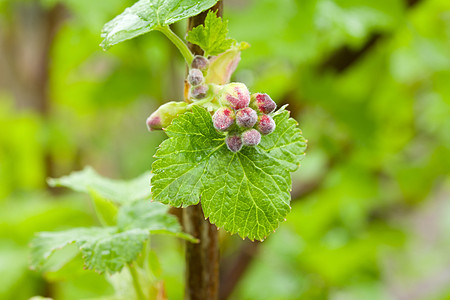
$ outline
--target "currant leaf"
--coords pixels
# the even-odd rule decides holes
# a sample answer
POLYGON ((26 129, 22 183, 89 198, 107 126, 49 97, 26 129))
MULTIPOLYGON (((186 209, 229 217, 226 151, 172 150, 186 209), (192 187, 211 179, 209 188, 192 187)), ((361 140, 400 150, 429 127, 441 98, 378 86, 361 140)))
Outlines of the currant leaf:
POLYGON ((201 47, 204 51, 204 56, 206 57, 210 55, 217 55, 222 53, 229 49, 236 41, 230 38, 227 38, 228 30, 228 21, 223 21, 221 17, 217 17, 216 12, 210 11, 208 13, 204 23, 204 25, 200 25, 192 29, 187 35, 186 40, 201 47))
POLYGON ((135 260, 141 251, 144 242, 149 238, 149 234, 161 234, 175 236, 193 242, 197 242, 193 237, 182 232, 176 218, 167 213, 167 207, 159 203, 153 203, 146 200, 141 200, 123 206, 119 209, 117 226, 103 227, 78 228, 57 232, 39 232, 31 243, 32 252, 31 259, 32 268, 39 268, 46 262, 55 251, 71 244, 75 244, 81 251, 86 267, 101 273, 105 272, 112 273, 120 271, 124 265, 135 260))
POLYGON ((89 193, 94 197, 99 197, 120 204, 136 201, 142 199, 149 199, 151 198, 149 185, 151 174, 147 172, 136 178, 128 181, 111 179, 100 176, 92 167, 85 167, 82 171, 72 172, 70 175, 55 179, 49 179, 48 181, 49 185, 54 187, 57 186, 70 188, 75 191, 89 193))
POLYGON ((204 109, 193 105, 192 112, 188 112, 175 119, 166 131, 169 138, 161 144, 155 155, 157 159, 152 166, 152 196, 154 200, 177 207, 197 204, 200 200, 205 216, 214 224, 232 233, 238 233, 241 237, 262 240, 277 228, 280 221, 284 220, 289 211, 291 181, 290 172, 295 171, 304 155, 306 143, 294 120, 289 117, 289 112, 284 110, 272 116, 276 123, 276 131, 261 138, 261 144, 255 147, 244 146, 239 152, 230 152, 225 143, 225 136, 214 129, 211 114, 204 109))
POLYGON ((154 30, 158 27, 167 26, 178 21, 194 16, 207 9, 213 6, 219 0, 205 0, 201 1, 195 0, 140 0, 109 22, 103 27, 102 34, 103 40, 101 45, 105 50, 109 48, 113 45, 138 36, 154 30))

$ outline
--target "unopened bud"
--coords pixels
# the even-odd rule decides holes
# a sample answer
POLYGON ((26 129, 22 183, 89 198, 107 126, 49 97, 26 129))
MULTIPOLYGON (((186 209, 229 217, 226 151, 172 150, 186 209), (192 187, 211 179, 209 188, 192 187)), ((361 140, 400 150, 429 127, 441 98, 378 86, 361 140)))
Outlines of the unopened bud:
POLYGON ((261 134, 255 129, 251 129, 246 131, 242 134, 243 144, 249 146, 255 146, 259 144, 261 140, 261 134))
POLYGON ((244 83, 229 83, 223 87, 220 95, 219 102, 223 105, 229 106, 237 110, 248 106, 250 102, 250 95, 248 90, 244 83))
POLYGON ((196 86, 202 83, 203 83, 204 79, 203 74, 199 69, 191 69, 189 72, 188 79, 189 83, 193 86, 196 86))
POLYGON ((231 108, 225 107, 221 107, 214 113, 213 118, 213 123, 215 128, 220 131, 227 131, 234 122, 235 118, 235 114, 233 110, 231 108))
POLYGON ((238 126, 243 127, 250 128, 254 126, 257 121, 258 117, 256 112, 252 109, 248 107, 239 110, 236 114, 236 122, 238 126))
POLYGON ((272 112, 276 109, 276 103, 271 99, 269 95, 261 93, 256 93, 251 95, 251 106, 263 113, 268 114, 272 112))
POLYGON ((192 98, 198 99, 202 99, 206 97, 208 90, 208 86, 206 85, 199 85, 191 88, 190 93, 192 98))
POLYGON ((241 149, 243 144, 241 136, 240 136, 236 134, 232 134, 227 136, 225 141, 227 146, 229 150, 233 152, 237 152, 241 149))
POLYGON ((203 56, 197 55, 193 58, 192 64, 191 62, 191 67, 197 69, 198 69, 203 71, 207 69, 209 65, 209 60, 203 56))
POLYGON ((170 125, 173 119, 177 117, 177 116, 186 112, 187 107, 187 103, 183 102, 177 102, 173 101, 164 104, 161 106, 147 118, 146 124, 149 131, 161 129, 165 128, 170 125))
POLYGON ((260 133, 264 135, 266 135, 272 133, 275 129, 276 126, 274 121, 270 116, 266 115, 261 115, 259 118, 258 126, 257 126, 260 133))

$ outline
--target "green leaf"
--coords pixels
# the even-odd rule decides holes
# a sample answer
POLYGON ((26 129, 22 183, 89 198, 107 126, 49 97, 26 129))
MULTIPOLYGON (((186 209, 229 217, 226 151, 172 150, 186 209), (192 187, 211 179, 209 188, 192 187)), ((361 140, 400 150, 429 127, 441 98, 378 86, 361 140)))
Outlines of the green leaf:
POLYGON ((73 172, 69 175, 56 179, 49 179, 48 182, 50 186, 61 186, 70 188, 73 190, 81 192, 90 193, 93 198, 97 197, 101 197, 119 204, 122 204, 135 201, 142 199, 149 199, 151 191, 149 187, 151 174, 147 172, 137 178, 128 181, 108 179, 101 176, 90 167, 87 167, 81 171, 73 172))
POLYGON ((210 222, 232 233, 237 233, 242 237, 261 240, 277 228, 280 221, 284 220, 289 210, 291 182, 290 172, 296 170, 304 154, 306 143, 295 120, 289 118, 289 112, 284 110, 273 115, 277 126, 275 131, 269 135, 263 136, 260 145, 256 147, 244 147, 241 151, 234 153, 228 150, 224 142, 225 136, 214 129, 211 116, 206 110, 193 105, 193 112, 184 113, 165 130, 169 138, 162 143, 156 154, 157 159, 153 164, 152 191, 154 200, 174 206, 187 206, 197 204, 201 197, 201 203, 205 216, 209 218, 210 222))
POLYGON ((105 50, 109 48, 113 45, 138 36, 156 29, 159 27, 167 26, 178 21, 194 16, 207 9, 213 6, 219 0, 205 0, 201 1, 195 0, 140 0, 105 25, 102 31, 102 36, 104 39, 101 45, 105 50))
POLYGON ((216 12, 210 11, 207 16, 205 20, 204 25, 200 25, 192 29, 187 35, 186 40, 201 47, 205 51, 204 56, 206 57, 209 55, 217 55, 224 52, 230 48, 236 41, 232 39, 226 37, 228 33, 228 21, 223 21, 221 17, 217 17, 216 12))
POLYGON ((116 224, 117 222, 117 218, 118 208, 114 203, 110 201, 105 199, 97 194, 95 191, 91 191, 91 195, 94 205, 97 216, 99 219, 102 225, 107 226, 112 226, 116 224))
POLYGON ((141 229, 135 229, 124 232, 119 232, 113 227, 107 227, 103 228, 95 227, 89 228, 77 228, 65 231, 57 232, 41 232, 33 240, 31 245, 32 249, 32 267, 37 268, 43 265, 53 252, 69 244, 75 244, 80 250, 83 256, 86 267, 101 273, 106 271, 112 273, 120 271, 126 263, 133 261, 141 251, 143 243, 148 237, 148 231, 141 229))
POLYGON ((195 243, 196 239, 189 235, 182 232, 175 216, 169 215, 165 206, 159 203, 153 203, 146 200, 142 200, 122 206, 119 211, 118 216, 118 225, 114 226, 101 228, 97 227, 85 228, 77 228, 60 232, 44 232, 38 233, 31 243, 32 253, 32 267, 37 268, 41 267, 50 257, 55 251, 64 247, 70 244, 75 244, 80 250, 83 256, 86 267, 101 273, 106 272, 113 273, 121 270, 125 264, 134 261, 142 250, 143 244, 148 238, 150 234, 162 234, 174 236, 182 238, 195 243))
POLYGON ((121 208, 118 215, 118 227, 120 231, 124 231, 135 228, 144 229, 148 230, 152 234, 161 234, 170 235, 182 238, 192 242, 197 242, 197 240, 190 235, 182 232, 182 229, 176 217, 168 213, 168 208, 170 207, 158 203, 146 201, 137 201, 121 208))

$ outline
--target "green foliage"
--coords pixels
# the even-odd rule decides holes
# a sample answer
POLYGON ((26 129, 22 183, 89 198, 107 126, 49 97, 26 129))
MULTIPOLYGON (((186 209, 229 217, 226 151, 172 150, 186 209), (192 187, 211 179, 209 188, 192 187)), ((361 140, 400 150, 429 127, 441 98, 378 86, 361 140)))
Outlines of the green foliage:
POLYGON ((149 234, 166 234, 176 236, 194 242, 196 240, 186 234, 182 233, 179 225, 175 217, 167 214, 167 208, 158 203, 150 203, 144 200, 142 200, 123 207, 119 210, 118 222, 117 226, 103 227, 77 228, 59 232, 41 232, 33 240, 31 244, 32 255, 32 259, 31 263, 34 268, 42 267, 43 265, 56 250, 60 249, 69 244, 75 244, 80 250, 83 256, 86 267, 101 273, 106 272, 112 273, 120 271, 126 264, 136 260, 139 254, 142 250, 143 244, 149 238, 149 234))
POLYGON ((128 181, 111 179, 100 176, 93 168, 88 166, 81 171, 73 172, 70 175, 55 179, 49 179, 48 182, 50 186, 57 187, 57 186, 66 187, 79 192, 89 193, 97 198, 100 197, 118 204, 123 204, 132 202, 141 199, 150 199, 150 189, 149 187, 151 175, 149 172, 143 174, 137 178, 128 181))
POLYGON ((213 223, 232 233, 238 233, 241 237, 262 240, 277 228, 280 221, 284 220, 289 210, 291 179, 289 172, 297 169, 305 148, 305 142, 295 121, 289 118, 289 113, 283 110, 274 116, 277 127, 273 133, 263 137, 260 145, 256 147, 244 147, 240 152, 234 153, 228 150, 224 141, 225 137, 214 129, 211 116, 205 109, 194 106, 192 113, 188 112, 178 118, 165 130, 170 139, 163 141, 155 156, 159 159, 153 163, 152 191, 154 200, 177 207, 197 204, 200 199, 205 216, 213 223))
POLYGON ((227 38, 228 30, 228 20, 224 21, 219 17, 217 17, 216 12, 210 11, 208 13, 204 23, 204 25, 200 25, 196 27, 189 31, 187 35, 186 40, 201 47, 204 51, 204 56, 207 57, 210 55, 217 55, 229 49, 236 41, 230 38, 227 38))
POLYGON ((140 0, 121 14, 105 25, 102 32, 103 41, 101 45, 105 50, 109 48, 113 45, 138 36, 156 29, 159 27, 163 27, 198 14, 214 5, 218 0, 195 1, 197 0, 168 0, 164 1, 156 0, 140 0))
MULTIPOLYGON (((333 0, 299 1, 258 0, 254 1, 224 1, 224 11, 232 38, 248 41, 253 47, 246 51, 232 80, 245 82, 252 91, 267 92, 279 104, 290 103, 289 110, 309 139, 310 150, 299 172, 293 173, 293 194, 301 196, 291 202, 292 210, 284 224, 261 245, 257 257, 230 299, 290 300, 299 299, 374 299, 409 298, 392 291, 411 293, 411 287, 429 286, 429 278, 437 278, 421 299, 448 299, 450 292, 442 277, 448 259, 449 243, 448 171, 450 167, 449 101, 450 97, 449 40, 449 0, 414 1, 394 0, 333 0), (355 51, 366 50, 345 71, 329 69, 329 58, 343 47, 355 51), (372 46, 365 47, 373 35, 382 35, 372 46)), ((29 242, 36 231, 52 231, 99 225, 86 198, 72 193, 53 195, 46 192, 46 164, 51 161, 54 174, 66 174, 86 163, 115 178, 130 178, 149 169, 155 149, 165 137, 163 132, 147 133, 144 118, 166 100, 182 99, 181 83, 173 85, 173 79, 185 76, 184 62, 173 54, 172 47, 162 34, 150 34, 100 54, 98 32, 103 24, 136 0, 60 0, 32 1, 0 0, 0 31, 12 39, 0 46, 15 45, 14 57, 27 56, 17 65, 33 67, 40 44, 47 39, 21 38, 35 36, 45 12, 39 7, 41 2, 62 3, 69 16, 58 27, 47 56, 51 61, 47 85, 49 114, 42 115, 20 97, 21 93, 33 94, 27 79, 33 72, 9 73, 7 63, 0 70, 0 273, 0 300, 27 299, 47 289, 54 299, 74 300, 95 298, 113 293, 109 278, 81 268, 83 262, 80 254, 57 272, 45 268, 42 275, 28 269, 29 242)), ((168 299, 183 299, 183 274, 184 256, 178 240, 155 234, 151 239, 152 248, 158 256, 168 299)), ((223 258, 227 261, 242 244, 240 237, 223 234, 220 239, 223 258)), ((115 283, 132 292, 129 282, 124 270, 113 275, 115 283)), ((185 25, 180 22, 173 25, 175 31, 184 35, 185 25)), ((63 253, 65 249, 55 252, 50 261, 63 253)))
POLYGON ((91 227, 89 228, 78 228, 60 232, 43 232, 38 234, 31 244, 32 254, 31 266, 35 268, 41 267, 54 251, 70 244, 74 243, 80 250, 84 258, 86 267, 101 273, 106 271, 111 273, 120 271, 126 263, 129 263, 135 259, 141 251, 143 246, 143 242, 148 238, 148 231, 138 229, 122 232, 117 232, 111 228, 103 228, 91 227))
POLYGON ((103 227, 77 228, 59 232, 41 232, 31 242, 32 258, 31 265, 35 268, 42 267, 54 252, 70 244, 74 244, 78 247, 82 254, 86 268, 95 270, 100 273, 106 272, 113 273, 120 271, 127 264, 136 260, 150 234, 164 234, 179 237, 195 243, 195 238, 183 233, 175 217, 167 213, 168 207, 158 203, 153 203, 148 200, 149 188, 149 174, 145 174, 133 180, 127 181, 112 180, 101 177, 92 168, 88 167, 82 171, 57 179, 50 179, 51 184, 57 186, 65 186, 77 191, 91 193, 101 220, 106 224, 111 226, 103 227), (118 209, 107 200, 122 204, 118 209), (116 227, 111 223, 117 219, 116 227))

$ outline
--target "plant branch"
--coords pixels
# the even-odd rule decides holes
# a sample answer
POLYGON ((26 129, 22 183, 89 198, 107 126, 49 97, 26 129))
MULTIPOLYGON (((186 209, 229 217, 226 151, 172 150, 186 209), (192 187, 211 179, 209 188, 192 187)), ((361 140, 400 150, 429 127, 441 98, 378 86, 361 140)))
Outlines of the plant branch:
POLYGON ((136 294, 138 300, 145 300, 146 298, 141 287, 139 280, 139 276, 135 268, 130 264, 128 264, 128 268, 131 275, 133 284, 136 294))
POLYGON ((193 55, 185 43, 171 30, 169 26, 162 26, 157 28, 157 30, 163 33, 178 49, 183 56, 189 66, 191 64, 194 56, 193 55))

